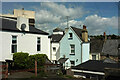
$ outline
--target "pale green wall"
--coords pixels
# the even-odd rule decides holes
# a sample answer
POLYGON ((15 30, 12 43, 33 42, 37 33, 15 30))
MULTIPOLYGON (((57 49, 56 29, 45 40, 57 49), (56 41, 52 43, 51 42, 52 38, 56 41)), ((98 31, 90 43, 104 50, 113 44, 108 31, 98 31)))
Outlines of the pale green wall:
POLYGON ((68 58, 72 61, 75 61, 75 66, 81 64, 81 52, 82 54, 82 62, 84 62, 88 60, 89 60, 89 54, 90 44, 88 43, 82 43, 81 39, 79 39, 79 38, 74 32, 72 29, 69 29, 68 31, 64 36, 60 42, 60 57, 63 57, 63 55, 67 56, 65 57, 68 58), (71 50, 70 49, 70 44, 74 44, 75 46, 75 55, 70 55, 71 50), (73 33, 73 39, 71 40, 68 39, 69 33, 73 33), (79 59, 78 60, 78 61, 75 60, 79 59), (81 46, 82 44, 82 48, 81 46))
POLYGON ((63 55, 67 56, 65 57, 68 58, 73 61, 75 61, 75 66, 81 63, 81 43, 80 38, 79 40, 75 33, 72 32, 70 28, 67 33, 65 35, 60 42, 60 57, 63 57, 63 55), (70 44, 74 44, 75 46, 75 55, 70 55, 71 50, 70 49, 70 44), (69 33, 73 33, 73 39, 71 40, 68 39, 69 34, 68 36, 69 33), (78 60, 76 63, 77 58, 78 60))

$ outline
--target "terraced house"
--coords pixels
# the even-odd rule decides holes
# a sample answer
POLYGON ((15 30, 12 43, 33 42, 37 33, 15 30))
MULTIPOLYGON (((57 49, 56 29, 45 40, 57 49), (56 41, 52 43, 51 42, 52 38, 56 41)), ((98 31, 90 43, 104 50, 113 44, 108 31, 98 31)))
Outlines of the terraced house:
POLYGON ((65 58, 69 58, 71 63, 71 66, 75 66, 80 64, 88 60, 89 60, 89 52, 90 44, 88 38, 88 32, 85 25, 83 25, 83 29, 77 28, 76 27, 72 27, 72 26, 68 28, 66 28, 65 33, 65 34, 60 41, 60 54, 58 55, 57 56, 58 59, 65 57, 65 58))
POLYGON ((0 44, 1 51, 0 52, 3 54, 0 54, 0 61, 5 62, 7 60, 12 60, 13 54, 13 53, 18 52, 26 52, 30 54, 30 55, 39 53, 42 54, 46 54, 50 59, 50 39, 49 41, 48 36, 49 34, 41 30, 36 28, 35 25, 35 12, 33 11, 27 11, 23 9, 24 10, 16 10, 15 8, 13 15, 1 15, 0 20, 2 21, 2 25, 0 29, 0 34, 2 38, 0 39, 2 43, 0 44))

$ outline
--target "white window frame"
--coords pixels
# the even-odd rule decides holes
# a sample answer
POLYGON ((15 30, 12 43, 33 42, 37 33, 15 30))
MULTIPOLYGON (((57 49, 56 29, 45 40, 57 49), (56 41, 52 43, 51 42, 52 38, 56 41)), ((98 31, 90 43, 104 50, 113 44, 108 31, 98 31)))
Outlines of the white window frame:
POLYGON ((70 44, 70 53, 71 55, 75 55, 75 45, 74 44, 70 44), (74 53, 72 53, 72 50, 74 50, 74 53), (73 48, 71 47, 74 46, 73 48))

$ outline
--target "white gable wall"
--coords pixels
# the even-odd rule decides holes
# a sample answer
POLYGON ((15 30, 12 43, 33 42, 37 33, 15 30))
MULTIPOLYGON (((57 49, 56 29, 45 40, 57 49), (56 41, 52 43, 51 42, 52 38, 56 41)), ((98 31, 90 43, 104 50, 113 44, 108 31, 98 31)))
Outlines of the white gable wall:
POLYGON ((60 53, 59 47, 59 43, 51 43, 52 45, 51 52, 52 50, 52 60, 57 60, 56 54, 57 55, 61 54, 60 53), (56 51, 53 51, 53 47, 57 48, 56 49, 56 51))
POLYGON ((4 32, 0 31, 0 34, 2 34, 2 38, 0 42, 2 41, 2 56, 0 56, 0 61, 2 58, 2 61, 6 61, 4 60, 7 59, 12 60, 13 54, 14 53, 11 53, 12 38, 12 35, 16 35, 17 37, 17 52, 27 52, 31 55, 38 54, 36 53, 45 54, 49 57, 47 58, 50 58, 50 39, 48 39, 48 35, 33 34, 27 33, 26 34, 14 32, 4 32), (41 37, 41 51, 37 51, 37 37, 41 37))

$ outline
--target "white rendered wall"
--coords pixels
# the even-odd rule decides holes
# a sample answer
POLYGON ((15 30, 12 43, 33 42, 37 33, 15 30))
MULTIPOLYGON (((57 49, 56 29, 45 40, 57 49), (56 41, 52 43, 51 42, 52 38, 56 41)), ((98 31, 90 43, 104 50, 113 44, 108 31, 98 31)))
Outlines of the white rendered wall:
MULTIPOLYGON (((48 39, 48 35, 43 35, 26 33, 26 34, 21 33, 9 32, 1 32, 0 30, 0 34, 2 34, 2 61, 6 61, 4 60, 7 59, 12 60, 13 54, 11 52, 12 36, 12 35, 16 35, 17 37, 17 52, 27 52, 31 55, 38 54, 36 53, 45 54, 49 57, 47 58, 50 58, 50 40, 48 39), (37 37, 41 37, 41 51, 37 51, 37 37)), ((0 57, 1 59, 1 55, 0 57)))
POLYGON ((82 46, 82 63, 88 61, 89 60, 90 48, 90 43, 83 43, 82 46))
POLYGON ((59 53, 60 52, 59 49, 59 43, 52 43, 52 50, 51 48, 52 52, 52 60, 57 60, 57 57, 56 57, 59 53), (56 49, 56 51, 53 51, 53 47, 57 48, 56 49))
POLYGON ((0 61, 2 61, 2 35, 0 31, 0 61))

